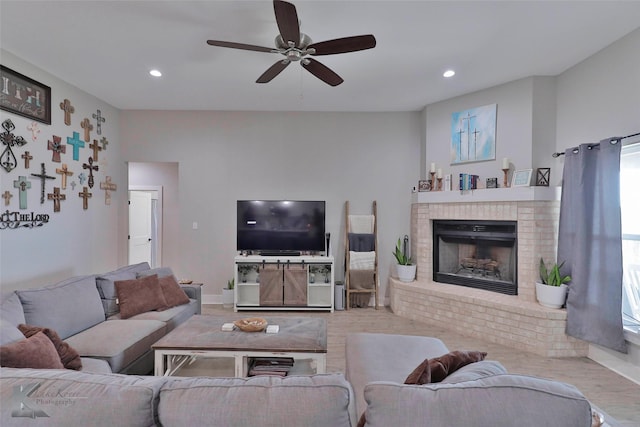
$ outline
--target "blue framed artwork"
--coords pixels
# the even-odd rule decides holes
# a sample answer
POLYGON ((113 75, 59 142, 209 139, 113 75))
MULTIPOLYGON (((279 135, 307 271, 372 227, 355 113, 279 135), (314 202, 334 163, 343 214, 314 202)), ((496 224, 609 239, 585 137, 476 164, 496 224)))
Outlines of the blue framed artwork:
POLYGON ((496 113, 497 111, 497 104, 492 104, 452 113, 451 126, 451 165, 466 163, 484 161, 495 160, 496 113))

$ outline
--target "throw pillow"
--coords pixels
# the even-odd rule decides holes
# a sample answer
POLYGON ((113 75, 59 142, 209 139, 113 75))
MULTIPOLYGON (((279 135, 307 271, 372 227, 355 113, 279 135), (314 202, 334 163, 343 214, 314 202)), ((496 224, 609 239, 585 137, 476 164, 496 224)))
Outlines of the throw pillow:
POLYGON ((4 367, 44 369, 65 369, 56 350, 50 339, 42 332, 38 332, 29 338, 4 346, 0 346, 0 365, 4 367))
POLYGON ((153 275, 138 279, 124 280, 115 282, 116 293, 119 301, 120 313, 122 319, 126 319, 138 314, 167 307, 167 303, 158 281, 157 275, 153 275))
POLYGON ((165 309, 189 303, 190 300, 186 293, 182 289, 173 275, 162 277, 158 279, 163 294, 167 304, 165 309))
POLYGON ((440 382, 450 374, 454 372, 458 369, 468 364, 484 360, 487 354, 486 352, 472 351, 454 351, 433 359, 426 359, 412 372, 409 375, 405 381, 405 384, 424 384, 440 382))
POLYGON ((64 367, 68 369, 79 370, 82 368, 82 364, 80 356, 78 352, 60 338, 56 331, 49 328, 21 324, 17 326, 27 339, 41 331, 50 339, 54 346, 64 367))

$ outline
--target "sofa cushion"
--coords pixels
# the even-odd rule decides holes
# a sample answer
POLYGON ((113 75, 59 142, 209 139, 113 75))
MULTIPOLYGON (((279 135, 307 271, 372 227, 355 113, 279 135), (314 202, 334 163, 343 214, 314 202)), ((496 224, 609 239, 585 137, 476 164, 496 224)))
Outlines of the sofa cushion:
POLYGON ((189 302, 189 298, 185 292, 180 286, 174 276, 166 276, 158 279, 163 294, 165 298, 167 304, 166 308, 170 308, 190 303, 189 302))
POLYGON ((25 323, 25 318, 22 304, 16 292, 10 292, 8 293, 3 293, 0 297, 0 318, 4 319, 16 326, 22 323, 25 323))
POLYGON ((320 375, 282 377, 260 376, 248 378, 168 378, 160 391, 160 399, 158 408, 159 422, 165 427, 217 425, 221 426, 266 427, 298 426, 313 427, 329 427, 352 426, 354 415, 352 408, 352 389, 342 374, 324 374, 320 375))
POLYGON ((406 378, 408 373, 426 358, 437 357, 449 351, 442 341, 436 338, 429 337, 373 333, 353 333, 347 335, 345 343, 346 363, 346 377, 353 387, 356 398, 356 411, 360 415, 366 406, 363 392, 365 385, 373 381, 392 381, 401 384, 406 378))
POLYGON ((141 262, 143 263, 134 264, 122 267, 116 270, 96 276, 96 282, 104 308, 105 317, 107 318, 119 311, 115 286, 114 282, 120 280, 129 280, 137 278, 137 274, 150 269, 148 262, 141 262))
POLYGON ((175 276, 171 268, 169 267, 159 267, 155 268, 150 268, 150 269, 137 272, 137 276, 138 278, 153 275, 157 275, 159 279, 160 278, 172 276, 176 277, 175 276))
POLYGON ((81 357, 81 361, 82 365, 81 371, 87 373, 91 373, 108 374, 112 373, 109 363, 106 360, 88 357, 81 357))
POLYGON ((470 381, 479 379, 495 375, 506 374, 507 372, 506 368, 497 361, 489 360, 482 360, 462 367, 446 377, 441 383, 456 383, 470 381))
POLYGON ((138 279, 124 280, 115 282, 116 292, 119 302, 120 314, 122 319, 126 319, 135 315, 153 310, 162 309, 166 309, 167 303, 159 283, 157 275, 152 275, 138 279))
POLYGON ((377 426, 419 426, 440 427, 463 426, 486 427, 535 427, 546 426, 581 427, 590 426, 591 411, 589 402, 574 386, 560 382, 525 376, 504 374, 492 376, 473 381, 451 384, 406 385, 388 382, 374 382, 365 387, 364 393, 367 404, 366 415, 367 423, 377 426))
MULTIPOLYGON (((157 320, 165 323, 166 327, 166 334, 172 330, 177 326, 183 323, 196 313, 197 304, 197 300, 189 300, 189 304, 182 305, 161 311, 151 311, 135 315, 129 318, 128 320, 157 320)), ((118 313, 108 318, 108 321, 121 319, 120 313, 118 313)))
POLYGON ((0 346, 0 364, 2 367, 25 368, 54 369, 63 369, 64 367, 56 350, 53 344, 43 332, 39 332, 30 337, 4 346, 0 346))
POLYGON ((403 383, 408 384, 424 384, 442 382, 449 374, 454 372, 458 369, 469 364, 483 360, 487 354, 486 352, 472 351, 453 351, 438 357, 430 359, 426 359, 417 366, 408 376, 403 383))
POLYGON ((0 345, 5 345, 14 342, 19 341, 25 338, 24 336, 17 327, 17 326, 1 317, 0 318, 0 345))
POLYGON ((99 293, 96 287, 95 276, 81 276, 68 279, 53 285, 42 288, 16 291, 23 306, 25 319, 23 323, 51 328, 55 330, 63 340, 72 335, 89 328, 105 320, 104 313, 99 293))
POLYGON ((50 339, 56 350, 64 367, 68 369, 80 370, 82 367, 82 363, 79 355, 76 350, 72 348, 69 344, 63 341, 55 331, 49 328, 45 328, 21 324, 18 327, 21 332, 28 338, 40 332, 42 332, 50 339))
POLYGON ((92 357, 106 360, 110 365, 112 372, 120 372, 131 363, 149 351, 153 344, 165 335, 165 324, 159 321, 151 320, 110 320, 100 323, 92 328, 70 337, 66 341, 83 357, 92 357))
POLYGON ((114 426, 145 427, 157 425, 157 415, 155 409, 159 388, 164 380, 160 378, 150 378, 112 374, 91 374, 66 370, 40 370, 3 368, 0 377, 0 399, 13 407, 0 411, 0 425, 6 426, 21 425, 45 425, 66 426, 89 425, 93 427, 110 427, 114 426), (24 393, 17 396, 15 390, 21 388, 24 393), (17 414, 28 418, 16 418, 17 414), (21 407, 20 402, 26 405, 21 407))

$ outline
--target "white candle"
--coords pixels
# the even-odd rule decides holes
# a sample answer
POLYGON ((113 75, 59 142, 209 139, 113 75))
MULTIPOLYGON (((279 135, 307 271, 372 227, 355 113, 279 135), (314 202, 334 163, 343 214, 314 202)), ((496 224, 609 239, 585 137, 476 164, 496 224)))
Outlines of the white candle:
POLYGON ((443 169, 439 168, 437 170, 437 178, 442 178, 442 170, 443 169))
POLYGON ((509 163, 509 159, 507 158, 503 158, 502 167, 502 169, 508 169, 510 168, 509 163))
POLYGON ((432 162, 431 165, 430 171, 431 173, 435 173, 436 171, 436 166, 435 162, 432 162))

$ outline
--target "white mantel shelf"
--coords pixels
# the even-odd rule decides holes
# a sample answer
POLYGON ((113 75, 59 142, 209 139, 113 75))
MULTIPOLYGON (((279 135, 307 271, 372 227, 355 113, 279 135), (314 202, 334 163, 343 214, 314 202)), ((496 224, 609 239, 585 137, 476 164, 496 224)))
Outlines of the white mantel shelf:
POLYGON ((463 191, 456 190, 450 191, 417 192, 412 195, 412 203, 426 204, 441 203, 463 203, 486 202, 507 202, 530 201, 553 201, 560 200, 561 191, 561 187, 546 187, 533 186, 529 187, 523 187, 469 190, 463 191))

